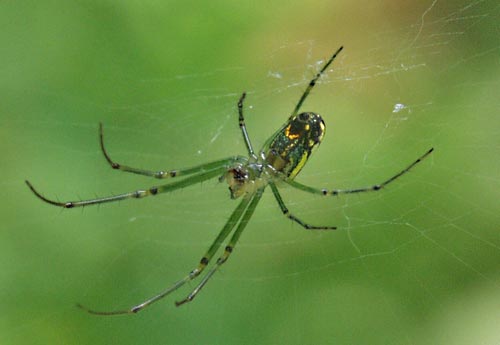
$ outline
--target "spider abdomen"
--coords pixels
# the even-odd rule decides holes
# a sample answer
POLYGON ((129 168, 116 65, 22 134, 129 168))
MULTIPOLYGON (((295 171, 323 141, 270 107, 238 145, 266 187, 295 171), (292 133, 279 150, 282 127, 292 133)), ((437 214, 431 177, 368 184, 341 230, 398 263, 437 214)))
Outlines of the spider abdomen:
POLYGON ((266 164, 271 166, 277 171, 283 173, 290 178, 294 178, 304 166, 313 151, 321 142, 324 136, 325 130, 325 125, 320 115, 312 112, 305 112, 292 117, 271 137, 262 150, 266 164))

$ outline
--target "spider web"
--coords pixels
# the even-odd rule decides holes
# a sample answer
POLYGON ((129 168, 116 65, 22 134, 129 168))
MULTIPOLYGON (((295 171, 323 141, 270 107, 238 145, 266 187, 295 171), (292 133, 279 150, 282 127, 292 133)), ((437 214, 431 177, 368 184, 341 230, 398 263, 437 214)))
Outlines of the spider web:
MULTIPOLYGON (((466 1, 447 4, 434 0, 383 25, 380 18, 359 27, 343 22, 327 29, 336 35, 300 34, 304 39, 278 39, 279 34, 263 41, 261 35, 220 52, 224 57, 186 67, 180 53, 164 71, 129 63, 155 60, 157 56, 127 57, 117 61, 101 56, 97 73, 90 73, 92 62, 70 79, 84 78, 78 88, 57 83, 55 67, 48 68, 49 77, 38 76, 38 83, 28 86, 26 80, 4 89, 7 97, 3 138, 7 163, 3 185, 7 196, 3 204, 6 232, 2 247, 5 315, 0 336, 2 343, 136 343, 140 341, 178 343, 324 343, 355 344, 499 344, 499 272, 500 246, 498 206, 500 167, 498 161, 500 129, 498 118, 499 6, 492 1, 466 1), (432 146, 436 152, 381 192, 322 198, 285 187, 280 191, 290 211, 308 223, 338 226, 336 232, 306 231, 284 217, 269 190, 265 194, 228 263, 214 276, 193 304, 177 309, 172 305, 197 285, 191 284, 133 318, 93 318, 72 308, 76 301, 103 310, 124 309, 160 291, 192 270, 238 203, 230 199, 226 185, 214 180, 154 198, 63 212, 37 201, 21 183, 25 176, 48 197, 61 200, 93 198, 158 185, 158 181, 113 171, 106 164, 98 148, 97 123, 103 121, 107 148, 115 161, 142 168, 167 169, 186 167, 246 152, 237 123, 236 103, 242 91, 246 91, 245 118, 254 147, 258 148, 287 118, 311 78, 341 43, 346 47, 312 92, 301 109, 321 113, 327 126, 325 139, 296 180, 320 188, 358 188, 381 182, 401 170, 432 146)), ((396 11, 392 4, 336 12, 369 16, 372 11, 396 11)), ((58 58, 50 48, 44 52, 44 59, 58 58)), ((56 66, 67 74, 74 67, 64 64, 56 66)), ((151 52, 138 43, 135 52, 151 52)))

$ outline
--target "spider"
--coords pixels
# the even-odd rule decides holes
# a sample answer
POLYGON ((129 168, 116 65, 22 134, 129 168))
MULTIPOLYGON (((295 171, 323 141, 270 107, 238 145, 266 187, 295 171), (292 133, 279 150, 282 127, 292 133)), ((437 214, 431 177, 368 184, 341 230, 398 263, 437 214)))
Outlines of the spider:
POLYGON ((342 50, 342 45, 329 59, 309 83, 287 121, 267 140, 259 152, 255 152, 246 128, 243 112, 243 103, 246 96, 244 91, 237 104, 239 116, 239 125, 249 157, 235 156, 184 169, 152 171, 127 166, 113 161, 104 146, 103 125, 99 125, 100 146, 105 158, 112 168, 120 171, 162 179, 174 179, 178 181, 117 195, 86 200, 62 202, 49 199, 36 190, 29 181, 25 181, 33 193, 40 199, 49 204, 65 208, 81 207, 133 198, 137 199, 169 192, 217 177, 228 184, 231 198, 241 200, 197 266, 184 277, 158 294, 127 309, 110 311, 97 311, 78 304, 79 307, 92 314, 105 315, 134 314, 162 299, 201 274, 232 231, 232 236, 226 244, 222 254, 193 290, 183 299, 176 302, 177 307, 193 300, 214 274, 228 259, 254 212, 267 186, 269 186, 283 215, 306 229, 315 230, 334 230, 336 226, 319 226, 306 223, 291 213, 286 206, 278 190, 277 183, 282 182, 302 191, 323 196, 331 196, 380 190, 406 173, 432 152, 432 148, 398 173, 381 183, 368 187, 349 189, 318 189, 299 183, 294 180, 313 152, 320 145, 325 133, 325 125, 321 116, 313 112, 298 112, 318 80, 342 50))

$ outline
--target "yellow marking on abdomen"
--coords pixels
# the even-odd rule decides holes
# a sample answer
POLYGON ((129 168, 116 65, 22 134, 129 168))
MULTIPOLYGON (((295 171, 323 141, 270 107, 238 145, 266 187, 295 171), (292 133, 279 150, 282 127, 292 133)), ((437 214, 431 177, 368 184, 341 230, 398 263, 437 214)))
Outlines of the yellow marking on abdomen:
POLYGON ((289 176, 293 179, 303 167, 307 161, 308 160, 309 152, 305 151, 307 152, 304 152, 300 160, 297 164, 295 168, 291 171, 289 176))

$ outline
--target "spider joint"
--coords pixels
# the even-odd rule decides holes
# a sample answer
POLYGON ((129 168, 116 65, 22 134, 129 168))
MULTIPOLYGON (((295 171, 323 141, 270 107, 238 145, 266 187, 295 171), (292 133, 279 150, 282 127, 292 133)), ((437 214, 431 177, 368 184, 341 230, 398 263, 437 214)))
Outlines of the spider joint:
POLYGON ((133 195, 134 198, 141 198, 147 195, 147 193, 143 190, 138 190, 134 192, 133 195))
POLYGON ((225 263, 226 259, 227 261, 227 256, 223 256, 219 258, 218 257, 217 264, 217 265, 221 265, 221 264, 225 263))

